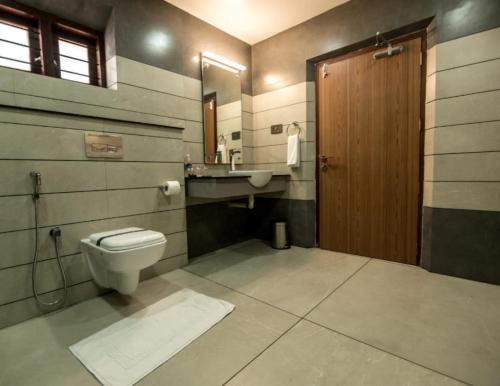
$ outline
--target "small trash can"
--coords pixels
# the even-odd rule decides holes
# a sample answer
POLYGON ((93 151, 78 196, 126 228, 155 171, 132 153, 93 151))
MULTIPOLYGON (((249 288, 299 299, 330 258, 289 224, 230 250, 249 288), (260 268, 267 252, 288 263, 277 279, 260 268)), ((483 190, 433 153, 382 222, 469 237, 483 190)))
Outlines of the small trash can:
POLYGON ((286 249, 290 248, 288 241, 287 228, 287 226, 286 222, 276 222, 275 224, 274 222, 273 232, 273 236, 272 247, 276 249, 286 249))

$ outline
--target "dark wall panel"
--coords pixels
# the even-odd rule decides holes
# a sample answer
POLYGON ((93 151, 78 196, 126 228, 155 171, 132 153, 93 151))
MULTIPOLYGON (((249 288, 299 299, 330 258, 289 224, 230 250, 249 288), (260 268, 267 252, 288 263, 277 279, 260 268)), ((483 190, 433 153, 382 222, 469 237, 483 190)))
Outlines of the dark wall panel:
MULTIPOLYGON (((212 51, 247 66, 248 70, 242 73, 242 91, 251 95, 251 46, 162 0, 20 0, 16 2, 55 14, 66 19, 83 24, 98 30, 104 31, 108 19, 114 8, 116 24, 115 28, 116 54, 140 62, 195 78, 201 79, 200 64, 193 60, 201 51, 212 51)), ((3 3, 16 4, 14 0, 7 0, 3 3)))
POLYGON ((424 207, 424 223, 422 258, 422 266, 433 272, 496 284, 500 284, 500 212, 434 208, 424 207))
POLYGON ((436 18, 436 32, 435 41, 439 43, 500 26, 500 1, 490 0, 352 0, 344 4, 257 44, 252 47, 253 75, 253 94, 257 95, 274 89, 301 82, 306 80, 306 60, 325 54, 373 37, 377 31, 386 32, 432 17, 436 18), (265 83, 266 74, 272 74, 281 80, 280 84, 270 85, 265 83))
POLYGON ((266 240, 271 241, 273 233, 273 224, 276 222, 287 222, 289 238, 290 244, 302 247, 315 247, 315 214, 316 212, 314 200, 301 200, 287 199, 265 198, 256 198, 252 220, 255 237, 266 240))
POLYGON ((186 209, 187 227, 188 245, 188 257, 192 258, 254 237, 252 228, 251 211, 247 209, 239 208, 230 208, 227 202, 218 202, 206 204, 187 206, 186 209))

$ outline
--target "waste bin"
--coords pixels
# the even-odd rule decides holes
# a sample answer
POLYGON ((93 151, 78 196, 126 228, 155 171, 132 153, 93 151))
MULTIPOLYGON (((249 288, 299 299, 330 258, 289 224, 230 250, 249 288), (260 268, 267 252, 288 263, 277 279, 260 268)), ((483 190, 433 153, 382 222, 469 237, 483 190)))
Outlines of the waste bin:
POLYGON ((286 249, 290 247, 288 241, 287 229, 287 225, 286 222, 275 222, 277 223, 274 223, 273 231, 274 229, 273 236, 272 247, 276 249, 286 249))

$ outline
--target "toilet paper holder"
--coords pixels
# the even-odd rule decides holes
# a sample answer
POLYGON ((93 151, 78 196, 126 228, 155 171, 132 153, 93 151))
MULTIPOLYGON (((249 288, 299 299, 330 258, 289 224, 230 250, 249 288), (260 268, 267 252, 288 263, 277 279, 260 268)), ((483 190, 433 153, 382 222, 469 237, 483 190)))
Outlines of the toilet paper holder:
POLYGON ((162 192, 165 196, 170 196, 179 195, 181 191, 181 187, 179 181, 174 180, 170 180, 162 183, 159 187, 162 192))

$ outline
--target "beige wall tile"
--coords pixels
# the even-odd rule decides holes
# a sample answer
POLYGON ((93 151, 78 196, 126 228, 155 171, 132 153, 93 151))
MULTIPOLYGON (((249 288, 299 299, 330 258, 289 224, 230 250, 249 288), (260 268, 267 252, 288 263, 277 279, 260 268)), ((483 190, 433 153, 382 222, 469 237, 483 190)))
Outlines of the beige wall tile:
POLYGON ((203 143, 184 142, 184 155, 189 154, 191 159, 191 163, 202 164, 204 163, 204 152, 203 143))
POLYGON ((433 203, 433 182, 425 182, 424 180, 423 187, 423 206, 429 207, 433 207, 432 201, 433 203))
POLYGON ((118 78, 117 69, 117 57, 118 56, 114 55, 113 56, 107 59, 105 64, 106 74, 107 87, 111 89, 116 90, 118 78))
POLYGON ((425 130, 424 143, 424 154, 427 155, 434 154, 434 149, 435 143, 434 145, 435 134, 437 129, 427 129, 429 130, 425 130))
POLYGON ((304 161, 299 168, 291 168, 286 165, 286 163, 260 164, 255 164, 255 169, 262 170, 272 170, 274 174, 290 174, 290 180, 307 181, 311 181, 315 180, 315 161, 304 161))
POLYGON ((124 189, 129 188, 158 187, 163 182, 167 180, 178 180, 183 186, 184 182, 184 168, 183 163, 156 163, 134 162, 106 162, 105 165, 108 189, 124 189))
POLYGON ((242 113, 242 103, 240 100, 222 105, 218 105, 217 108, 217 121, 221 121, 238 117, 239 118, 241 117, 242 113))
POLYGON ((249 113, 253 113, 253 97, 250 95, 249 95, 242 93, 242 110, 249 113))
POLYGON ((185 141, 203 143, 204 139, 203 133, 203 123, 201 122, 190 121, 186 121, 185 128, 183 131, 183 140, 185 141))
MULTIPOLYGON (((31 283, 32 277, 32 266, 29 264, 0 270, 0 305, 33 296, 31 283)), ((37 289, 40 294, 58 289, 63 287, 62 279, 55 259, 39 262, 37 270, 37 289)), ((87 263, 82 255, 78 255, 63 257, 62 262, 66 275, 67 280, 69 285, 75 284, 90 280, 91 278, 87 263)))
POLYGON ((0 91, 0 104, 3 106, 16 106, 15 95, 10 92, 8 92, 0 91))
POLYGON ((99 124, 103 127, 100 129, 104 132, 118 133, 125 134, 131 134, 147 136, 161 137, 177 139, 183 139, 182 134, 183 130, 178 128, 174 128, 161 126, 149 125, 145 125, 137 123, 133 123, 116 121, 105 120, 99 124))
POLYGON ((37 171, 41 173, 42 177, 41 193, 46 193, 80 191, 99 190, 106 189, 106 177, 104 167, 104 163, 100 162, 64 161, 32 161, 4 160, 0 162, 0 195, 9 195, 32 194, 33 189, 32 180, 29 174, 32 171, 37 171))
POLYGON ((434 46, 427 50, 427 63, 426 68, 427 76, 429 76, 435 73, 436 71, 436 47, 434 44, 434 46))
POLYGON ((0 67, 0 91, 7 93, 11 93, 14 92, 14 78, 12 75, 12 70, 9 69, 5 67, 0 67))
POLYGON ((500 120, 493 122, 489 122, 455 126, 441 127, 426 131, 426 154, 455 153, 470 152, 493 151, 500 151, 500 120))
POLYGON ((435 158, 432 156, 425 156, 424 159, 424 181, 432 181, 434 177, 434 162, 435 158))
POLYGON ((483 153, 471 153, 455 154, 435 155, 426 157, 426 163, 431 163, 433 169, 431 174, 426 175, 426 182, 430 177, 434 181, 500 181, 500 152, 485 152, 483 153))
POLYGON ((169 139, 165 138, 159 138, 140 136, 123 135, 123 161, 134 161, 167 162, 183 162, 184 158, 182 147, 182 140, 169 139))
POLYGON ((196 100, 201 102, 202 98, 202 85, 200 80, 192 78, 185 76, 183 76, 184 92, 184 97, 196 100))
MULTIPOLYGON (((91 192, 65 193, 49 194, 42 194, 39 203, 39 222, 40 226, 47 226, 87 221, 102 219, 108 217, 108 206, 105 191, 93 191, 91 192)), ((23 208, 26 215, 32 215, 33 211, 33 204, 30 202, 23 208)))
POLYGON ((243 129, 252 130, 254 129, 253 122, 253 115, 254 114, 243 111, 242 116, 242 121, 243 129))
POLYGON ((117 56, 117 78, 118 82, 154 90, 173 95, 184 96, 184 80, 182 75, 132 60, 121 56, 117 56))
POLYGON ((302 82, 291 86, 281 88, 273 91, 258 95, 253 97, 253 109, 254 113, 282 107, 312 100, 314 99, 307 99, 312 97, 310 90, 311 85, 309 84, 309 94, 308 91, 308 83, 313 83, 311 82, 302 82))
POLYGON ((110 219, 107 222, 109 229, 117 229, 134 226, 158 231, 165 234, 169 234, 184 231, 186 230, 186 223, 185 210, 183 207, 182 209, 170 210, 163 212, 151 213, 125 217, 110 219))
POLYGON ((436 99, 436 77, 441 75, 440 74, 436 74, 434 73, 426 78, 426 103, 433 101, 436 99))
POLYGON ((34 216, 32 198, 28 195, 23 196, 16 196, 0 197, 0 232, 5 232, 15 230, 30 228, 34 226, 34 216))
POLYGON ((187 232, 179 232, 167 235, 166 236, 167 240, 167 244, 164 256, 161 258, 167 258, 180 255, 181 254, 187 254, 187 232))
POLYGON ((164 196, 159 188, 132 189, 120 190, 113 190, 107 191, 109 213, 109 217, 127 216, 129 215, 184 208, 185 206, 184 196, 185 197, 184 189, 182 186, 181 194, 174 196, 164 196))
MULTIPOLYGON (((217 123, 217 134, 219 135, 223 134, 225 135, 229 135, 233 132, 242 130, 242 121, 241 116, 238 116, 238 117, 226 119, 227 120, 218 120, 217 123)), ((230 138, 227 139, 230 140, 230 138)))
MULTIPOLYGON (((264 129, 254 130, 254 145, 255 147, 287 143, 287 126, 284 126, 282 134, 271 134, 271 130, 270 127, 264 129)), ((315 134, 316 128, 315 123, 311 122, 299 122, 300 128, 300 137, 302 141, 315 141, 315 134)), ((290 126, 289 130, 290 134, 298 132, 294 127, 290 126)))
MULTIPOLYGON (((286 162, 287 158, 287 144, 277 145, 259 147, 255 147, 254 150, 255 163, 259 164, 263 163, 286 162)), ((315 154, 315 144, 312 142, 301 142, 301 161, 310 161, 314 160, 315 154)))
POLYGON ((162 260, 157 263, 156 264, 141 271, 140 280, 146 280, 148 279, 182 267, 188 264, 188 260, 187 253, 183 255, 177 256, 162 260))
POLYGON ((442 43, 436 46, 436 70, 438 71, 494 59, 500 58, 500 46, 498 43, 500 40, 500 28, 493 29, 471 35, 442 43))
POLYGON ((500 59, 484 62, 467 66, 455 68, 439 72, 428 78, 428 87, 431 78, 435 78, 435 92, 434 99, 448 98, 451 97, 500 89, 500 59))
POLYGON ((436 124, 436 101, 431 101, 433 102, 426 103, 425 106, 425 129, 435 128, 436 124))
POLYGON ((465 209, 471 210, 500 211, 500 182, 432 182, 432 203, 426 202, 426 205, 438 208, 465 209))
POLYGON ((47 159, 80 160, 85 159, 84 144, 84 135, 82 131, 78 130, 64 130, 56 128, 33 126, 27 126, 4 123, 0 125, 0 143, 9 144, 0 148, 0 158, 7 159, 11 158, 16 159, 47 159))
MULTIPOLYGON (((482 122, 500 120, 500 109, 497 107, 500 106, 500 91, 495 91, 438 100, 435 103, 436 107, 435 114, 435 126, 443 126, 482 122)), ((426 126, 430 128, 433 126, 426 126)))
POLYGON ((315 122, 315 106, 313 102, 301 102, 295 104, 254 113, 254 118, 253 125, 254 129, 263 129, 275 124, 282 124, 286 125, 292 123, 293 121, 302 122, 315 122))
MULTIPOLYGON (((254 132, 251 130, 243 129, 242 132, 242 142, 244 146, 252 148, 254 145, 253 138, 254 140, 254 132)), ((253 148, 252 151, 253 153, 253 148)))
POLYGON ((286 192, 283 197, 288 199, 311 200, 316 200, 316 185, 314 181, 295 181, 291 180, 288 184, 286 192))
MULTIPOLYGON (((8 326, 42 314, 37 305, 33 297, 27 299, 8 304, 0 307, 0 328, 8 326)), ((70 287, 68 293, 68 305, 83 301, 95 297, 104 292, 103 290, 97 287, 98 286, 91 281, 87 282, 70 287)), ((45 295, 44 294, 46 301, 54 300, 60 297, 63 291, 59 290, 45 295)))

